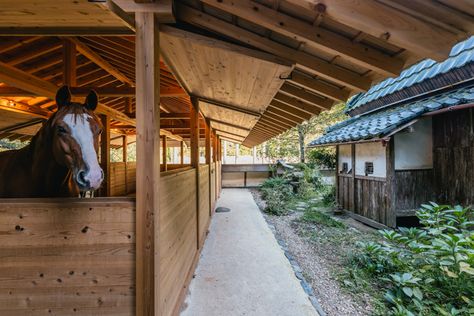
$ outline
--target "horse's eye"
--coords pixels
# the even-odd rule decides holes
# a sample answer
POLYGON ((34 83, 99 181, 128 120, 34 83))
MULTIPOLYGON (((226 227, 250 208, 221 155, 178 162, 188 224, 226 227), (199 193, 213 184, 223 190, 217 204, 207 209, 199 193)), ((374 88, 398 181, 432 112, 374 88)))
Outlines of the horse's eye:
POLYGON ((61 126, 57 126, 57 133, 60 134, 66 134, 67 132, 65 128, 61 126))
POLYGON ((99 135, 103 134, 102 133, 102 129, 99 129, 97 133, 99 135))

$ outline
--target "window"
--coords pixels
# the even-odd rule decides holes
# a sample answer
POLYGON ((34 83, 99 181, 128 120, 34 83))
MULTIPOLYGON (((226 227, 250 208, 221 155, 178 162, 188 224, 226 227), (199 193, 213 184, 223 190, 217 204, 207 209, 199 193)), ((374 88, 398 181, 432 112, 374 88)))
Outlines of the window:
POLYGON ((347 173, 348 169, 348 164, 347 162, 343 162, 342 164, 342 168, 340 172, 341 173, 347 173))
POLYGON ((374 169, 373 162, 365 162, 365 174, 366 176, 370 175, 374 173, 374 169))

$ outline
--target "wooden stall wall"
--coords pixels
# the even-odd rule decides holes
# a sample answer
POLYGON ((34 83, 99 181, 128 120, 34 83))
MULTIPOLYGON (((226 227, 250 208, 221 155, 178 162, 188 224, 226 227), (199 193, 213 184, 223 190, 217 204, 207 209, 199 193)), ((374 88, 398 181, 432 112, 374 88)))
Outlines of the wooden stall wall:
POLYGON ((466 205, 470 205, 474 204, 474 185, 473 185, 474 173, 474 109, 470 108, 441 114, 433 116, 433 154, 435 193, 436 202, 442 203, 466 205))
POLYGON ((0 201, 0 310, 0 315, 133 315, 135 310, 135 201, 127 198, 96 198, 92 200, 86 199, 26 199, 18 200, 6 199, 0 201))
POLYGON ((216 174, 217 172, 216 167, 216 163, 211 163, 210 183, 210 187, 211 207, 211 212, 213 212, 215 208, 216 196, 216 174))
POLYGON ((178 309, 184 294, 184 287, 187 286, 188 276, 193 268, 193 263, 197 254, 197 204, 196 169, 189 169, 182 171, 173 171, 162 173, 160 180, 160 216, 159 220, 160 226, 159 240, 160 260, 160 307, 162 315, 171 315, 178 309))
POLYGON ((434 200, 433 173, 433 169, 427 169, 419 170, 399 170, 395 171, 395 205, 397 211, 407 211, 416 209, 420 207, 420 205, 434 200))
POLYGON ((338 203, 341 208, 345 210, 353 211, 354 210, 353 195, 353 180, 352 175, 339 175, 338 188, 338 203))
POLYGON ((209 165, 201 165, 199 171, 199 217, 198 221, 199 225, 199 245, 201 246, 204 242, 210 220, 210 192, 209 169, 209 165))
POLYGON ((110 164, 110 173, 111 196, 125 196, 130 194, 135 193, 136 173, 136 162, 115 162, 110 164))

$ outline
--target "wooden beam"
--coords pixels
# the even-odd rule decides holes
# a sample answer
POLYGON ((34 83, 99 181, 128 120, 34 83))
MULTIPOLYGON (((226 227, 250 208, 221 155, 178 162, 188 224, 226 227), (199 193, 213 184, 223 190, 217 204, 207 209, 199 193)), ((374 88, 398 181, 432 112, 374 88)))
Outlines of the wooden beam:
POLYGON ((36 106, 31 106, 27 104, 24 104, 20 102, 4 99, 0 98, 0 109, 18 113, 31 115, 32 116, 39 117, 45 119, 49 118, 52 114, 53 112, 41 108, 36 106))
POLYGON ((131 13, 141 13, 139 12, 153 13, 158 22, 163 23, 176 23, 173 13, 172 2, 171 0, 162 0, 154 2, 142 3, 138 3, 134 1, 126 0, 114 0, 112 1, 124 11, 131 13))
POLYGON ((324 52, 342 56, 348 59, 353 63, 389 76, 395 76, 399 75, 404 65, 404 61, 400 59, 392 57, 361 43, 352 41, 348 38, 337 33, 321 27, 313 25, 257 3, 253 1, 245 0, 236 1, 230 0, 202 0, 202 2, 209 5, 237 16, 275 32, 279 33, 302 42, 307 42, 311 43, 324 52))
POLYGON ((103 58, 97 53, 76 37, 66 37, 64 38, 70 41, 76 45, 78 51, 83 55, 103 69, 120 81, 133 87, 135 84, 133 81, 103 58))
POLYGON ((258 112, 228 104, 226 104, 222 102, 201 97, 197 97, 199 101, 205 102, 209 105, 211 105, 223 108, 240 113, 241 113, 257 117, 260 117, 261 114, 258 112))
POLYGON ((173 120, 189 120, 190 118, 190 114, 188 113, 161 113, 161 115, 160 119, 173 120))
POLYGON ((159 29, 153 13, 135 13, 136 23, 136 80, 138 89, 136 91, 137 140, 136 203, 136 315, 145 316, 151 316, 159 313, 160 309, 160 261, 157 249, 160 212, 159 202, 160 190, 160 130, 159 126, 160 118, 160 66, 159 29))
POLYGON ((112 27, 64 27, 66 26, 58 27, 20 27, 2 26, 0 29, 0 36, 128 36, 136 35, 130 28, 124 26, 112 27))
POLYGON ((323 98, 305 90, 296 86, 286 83, 284 83, 280 89, 280 91, 317 106, 324 110, 331 108, 334 103, 332 99, 323 98))
POLYGON ((63 58, 63 84, 70 86, 76 86, 77 84, 76 76, 77 64, 77 53, 75 44, 67 40, 63 40, 63 50, 62 54, 63 58))
MULTIPOLYGON (((54 84, 27 73, 17 68, 7 65, 6 63, 0 62, 0 82, 28 91, 37 95, 47 97, 54 100, 58 87, 54 84)), ((135 125, 135 120, 130 118, 123 113, 100 103, 96 109, 96 113, 108 115, 112 119, 125 123, 135 125)))
POLYGON ((111 184, 110 179, 111 181, 110 166, 110 140, 111 142, 110 135, 110 118, 105 115, 100 116, 103 127, 100 143, 100 149, 101 167, 104 173, 104 177, 100 193, 102 197, 103 196, 107 197, 111 196, 111 184))
POLYGON ((371 85, 371 80, 356 73, 344 69, 309 54, 278 43, 264 36, 251 32, 232 24, 197 10, 181 4, 176 4, 178 14, 181 20, 222 34, 244 43, 289 60, 295 63, 309 72, 315 73, 324 78, 342 85, 348 86, 358 91, 365 91, 369 89, 371 85))
POLYGON ((246 131, 250 131, 250 129, 243 127, 239 125, 233 124, 225 121, 209 118, 211 125, 213 123, 225 125, 233 128, 246 131))
POLYGON ((323 81, 315 79, 296 71, 293 71, 290 77, 289 81, 293 83, 303 87, 308 90, 312 91, 328 98, 330 98, 336 101, 340 101, 345 102, 349 98, 350 90, 338 88, 332 85, 324 83, 323 81))
POLYGON ((32 126, 43 123, 44 121, 44 119, 35 119, 25 122, 16 124, 11 126, 5 127, 0 129, 0 133, 7 133, 16 131, 16 130, 32 126))
POLYGON ((293 115, 305 120, 309 120, 313 115, 318 114, 319 114, 321 110, 317 107, 313 107, 313 111, 312 113, 308 113, 306 109, 304 111, 299 108, 291 106, 285 103, 281 102, 277 100, 272 100, 270 104, 275 107, 291 115, 293 115))
MULTIPOLYGON (((468 35, 462 36, 451 32, 434 24, 429 23, 424 20, 386 5, 377 1, 364 1, 330 0, 325 2, 327 9, 327 16, 339 22, 379 38, 380 36, 385 34, 389 42, 414 53, 419 56, 430 57, 440 61, 444 59, 448 56, 453 45, 468 35)), ((312 0, 288 0, 290 3, 314 11, 315 2, 312 0)))

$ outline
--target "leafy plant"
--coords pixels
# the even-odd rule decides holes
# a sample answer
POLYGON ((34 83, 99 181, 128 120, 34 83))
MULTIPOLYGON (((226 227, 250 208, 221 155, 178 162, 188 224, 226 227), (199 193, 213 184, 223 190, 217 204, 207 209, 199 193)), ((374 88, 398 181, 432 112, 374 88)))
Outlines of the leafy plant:
POLYGON ((391 315, 474 315, 474 212, 471 208, 455 207, 430 203, 421 207, 416 214, 423 226, 419 228, 401 228, 397 230, 381 230, 380 233, 383 238, 383 242, 377 243, 366 243, 358 246, 358 252, 351 258, 351 262, 358 268, 368 273, 374 282, 379 282, 386 290, 385 299, 391 307, 390 311, 391 315))
POLYGON ((316 166, 329 168, 330 169, 335 169, 336 167, 336 154, 334 149, 332 148, 328 148, 324 147, 326 148, 317 148, 310 151, 307 156, 308 156, 308 162, 316 166))
POLYGON ((332 217, 325 213, 314 208, 310 208, 305 211, 305 212, 301 218, 302 221, 310 223, 320 224, 328 227, 345 228, 345 224, 332 218, 332 217))

